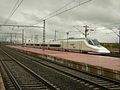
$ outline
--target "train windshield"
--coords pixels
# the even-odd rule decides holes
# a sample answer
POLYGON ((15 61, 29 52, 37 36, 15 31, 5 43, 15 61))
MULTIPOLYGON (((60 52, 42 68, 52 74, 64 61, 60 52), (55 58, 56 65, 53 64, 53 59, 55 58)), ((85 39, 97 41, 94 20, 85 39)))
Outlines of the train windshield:
POLYGON ((95 46, 101 46, 99 42, 95 39, 91 41, 93 42, 95 46))
POLYGON ((87 42, 91 45, 94 45, 92 41, 88 39, 87 38, 87 42))
POLYGON ((87 42, 91 45, 97 46, 101 46, 99 42, 95 39, 92 40, 88 39, 87 38, 87 42))

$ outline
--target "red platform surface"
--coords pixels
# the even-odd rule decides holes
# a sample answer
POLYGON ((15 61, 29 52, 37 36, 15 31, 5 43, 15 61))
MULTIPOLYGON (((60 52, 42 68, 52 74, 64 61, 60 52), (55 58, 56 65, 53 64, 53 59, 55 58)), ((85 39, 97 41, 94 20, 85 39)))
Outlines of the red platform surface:
POLYGON ((85 63, 88 64, 96 66, 100 66, 101 67, 115 70, 120 71, 120 58, 111 57, 105 56, 100 56, 94 55, 82 54, 78 53, 64 52, 59 51, 45 50, 43 51, 42 49, 34 48, 25 47, 17 46, 10 46, 9 44, 9 47, 20 49, 32 52, 43 54, 45 54, 61 58, 74 61, 77 62, 85 63))

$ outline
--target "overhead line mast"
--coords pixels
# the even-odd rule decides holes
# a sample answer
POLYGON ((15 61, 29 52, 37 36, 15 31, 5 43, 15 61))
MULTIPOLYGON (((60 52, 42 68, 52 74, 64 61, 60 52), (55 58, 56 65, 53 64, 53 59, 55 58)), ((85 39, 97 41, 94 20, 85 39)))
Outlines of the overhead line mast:
POLYGON ((84 34, 86 39, 88 34, 88 28, 90 27, 86 25, 82 27, 86 28, 85 29, 85 33, 84 34))
POLYGON ((43 20, 43 51, 45 49, 44 44, 45 46, 45 20, 43 20))

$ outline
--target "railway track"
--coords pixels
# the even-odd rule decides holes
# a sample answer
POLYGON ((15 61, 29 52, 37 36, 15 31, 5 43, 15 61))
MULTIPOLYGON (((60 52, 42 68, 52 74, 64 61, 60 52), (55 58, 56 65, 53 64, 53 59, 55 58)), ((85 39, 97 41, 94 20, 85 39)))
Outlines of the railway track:
POLYGON ((41 76, 45 78, 51 82, 59 88, 61 89, 59 90, 92 90, 96 88, 97 87, 89 87, 82 84, 78 82, 77 82, 71 78, 69 77, 67 76, 69 75, 64 75, 61 73, 59 72, 58 74, 58 71, 52 70, 49 68, 43 65, 34 64, 36 63, 29 61, 32 59, 26 60, 24 56, 24 59, 23 57, 21 58, 20 59, 19 54, 15 54, 18 52, 15 52, 14 55, 11 51, 13 50, 7 48, 7 50, 4 50, 11 56, 9 57, 14 57, 18 60, 22 62, 23 64, 24 62, 24 65, 28 67, 34 71, 41 76), (18 57, 15 57, 16 55, 18 57))
POLYGON ((1 50, 0 51, 3 51, 0 54, 3 56, 0 56, 0 59, 2 67, 1 70, 2 68, 2 72, 4 72, 6 77, 7 77, 6 82, 7 80, 7 88, 5 89, 10 90, 60 90, 53 85, 44 79, 33 71, 27 67, 23 64, 18 61, 9 55, 5 51, 1 50))
MULTIPOLYGON (((9 49, 10 53, 14 53, 14 55, 17 55, 22 58, 20 61, 21 62, 25 64, 31 68, 32 69, 37 73, 39 73, 37 69, 37 68, 30 66, 30 62, 32 62, 32 64, 34 63, 35 65, 39 67, 39 65, 52 69, 57 72, 59 72, 59 74, 61 74, 70 78, 76 81, 77 82, 81 83, 82 85, 90 88, 90 90, 96 89, 101 90, 120 90, 120 83, 118 81, 112 80, 106 78, 100 77, 90 74, 83 72, 77 71, 74 69, 69 68, 62 65, 51 62, 48 60, 43 60, 33 57, 32 57, 28 55, 26 55, 20 52, 15 52, 15 50, 10 49, 10 51, 9 49), (27 64, 25 63, 28 63, 29 61, 29 64, 27 64)), ((75 90, 77 90, 76 88, 75 90)), ((87 90, 89 90, 88 88, 87 90)))

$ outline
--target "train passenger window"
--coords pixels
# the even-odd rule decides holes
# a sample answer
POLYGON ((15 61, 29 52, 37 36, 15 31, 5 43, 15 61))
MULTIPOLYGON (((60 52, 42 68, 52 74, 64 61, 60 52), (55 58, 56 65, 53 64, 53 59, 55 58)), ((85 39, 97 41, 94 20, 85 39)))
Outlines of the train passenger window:
POLYGON ((50 47, 61 47, 61 45, 59 44, 50 44, 50 47))
POLYGON ((41 44, 41 46, 49 46, 46 44, 41 44))
POLYGON ((35 46, 39 46, 39 44, 35 44, 35 46))

